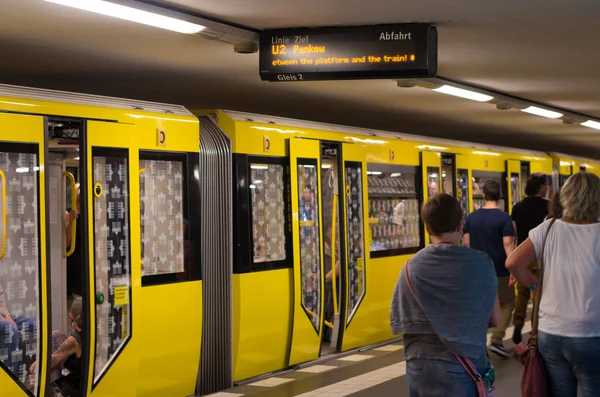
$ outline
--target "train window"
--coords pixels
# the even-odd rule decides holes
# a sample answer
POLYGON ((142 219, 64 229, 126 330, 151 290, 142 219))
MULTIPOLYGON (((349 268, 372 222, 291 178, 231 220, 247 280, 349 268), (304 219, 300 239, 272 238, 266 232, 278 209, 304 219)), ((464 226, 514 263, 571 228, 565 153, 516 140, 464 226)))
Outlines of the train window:
POLYGON ((512 195, 511 204, 513 206, 520 200, 519 191, 520 188, 519 183, 519 174, 517 173, 511 173, 510 179, 511 187, 511 191, 512 195))
POLYGON ((484 204, 483 193, 483 188, 486 182, 492 180, 498 182, 501 190, 500 199, 498 203, 498 207, 503 210, 505 210, 505 198, 504 194, 505 187, 502 178, 502 173, 498 172, 478 171, 472 171, 473 199, 473 209, 474 211, 481 208, 484 204))
POLYGON ((188 205, 199 201, 198 177, 198 153, 185 153, 140 151, 139 155, 141 248, 142 260, 142 286, 147 286, 200 279, 200 244, 192 242, 200 235, 199 205, 188 205))
POLYGON ((417 252, 421 244, 421 233, 419 211, 419 196, 417 192, 418 173, 416 167, 378 164, 369 164, 367 173, 368 178, 369 215, 370 235, 370 250, 372 258, 408 254, 417 252))
POLYGON ((252 241, 253 263, 286 261, 286 232, 284 185, 284 166, 280 164, 268 164, 250 163, 250 194, 252 221, 252 241))
POLYGON ((458 169, 457 172, 457 198, 460 204, 462 210, 463 216, 462 221, 463 219, 463 225, 469 213, 469 184, 468 169, 458 169))
POLYGON ((348 255, 348 285, 349 311, 348 322, 350 322, 362 298, 364 297, 366 288, 365 267, 365 247, 363 213, 363 194, 362 167, 361 163, 350 162, 346 162, 345 167, 345 182, 347 187, 346 198, 346 207, 347 237, 348 245, 347 249, 348 255))
POLYGON ((39 375, 29 373, 29 368, 36 360, 38 353, 38 343, 40 335, 38 286, 40 261, 39 230, 39 168, 37 152, 37 145, 13 144, 2 143, 0 147, 0 369, 12 374, 14 379, 18 381, 23 389, 28 391, 30 395, 37 395, 39 375))
POLYGON ((140 190, 142 277, 184 272, 184 185, 183 176, 184 161, 140 159, 140 190))
POLYGON ((131 336, 131 265, 129 225, 129 190, 128 151, 124 149, 92 148, 93 191, 93 220, 95 248, 94 253, 95 287, 96 338, 94 375, 94 383, 98 382, 103 373, 107 370, 113 360, 123 348, 131 336))
POLYGON ((298 159, 297 172, 299 192, 298 205, 300 248, 300 265, 302 296, 302 304, 315 329, 319 334, 321 324, 320 320, 321 300, 321 266, 319 221, 318 178, 317 161, 310 159, 298 159))

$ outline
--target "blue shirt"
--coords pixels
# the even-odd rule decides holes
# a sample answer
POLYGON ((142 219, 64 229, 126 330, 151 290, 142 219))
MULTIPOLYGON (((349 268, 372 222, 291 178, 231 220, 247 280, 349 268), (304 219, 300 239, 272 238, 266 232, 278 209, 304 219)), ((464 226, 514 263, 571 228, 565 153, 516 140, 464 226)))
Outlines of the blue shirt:
POLYGON ((391 308, 391 325, 394 334, 404 334, 405 356, 406 360, 419 359, 433 359, 457 363, 454 354, 470 358, 478 368, 488 367, 486 352, 486 335, 494 304, 498 286, 493 264, 486 254, 467 247, 444 244, 435 244, 422 249, 409 261, 411 285, 423 308, 414 299, 407 285, 405 268, 401 273, 394 292, 391 308))
POLYGON ((470 241, 470 247, 477 250, 485 252, 492 260, 498 277, 502 277, 509 276, 510 272, 506 269, 505 264, 507 258, 503 240, 504 237, 514 237, 515 233, 511 217, 501 210, 496 208, 492 209, 482 208, 468 215, 463 230, 465 234, 469 233, 470 241))

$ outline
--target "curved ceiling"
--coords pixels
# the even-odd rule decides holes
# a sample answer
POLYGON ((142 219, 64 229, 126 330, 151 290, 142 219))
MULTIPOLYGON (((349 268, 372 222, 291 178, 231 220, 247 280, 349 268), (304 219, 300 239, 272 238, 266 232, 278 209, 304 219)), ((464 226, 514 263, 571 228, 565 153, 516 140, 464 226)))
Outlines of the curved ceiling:
MULTIPOLYGON (((258 73, 258 55, 235 54, 231 45, 127 22, 38 0, 2 0, 3 23, 0 27, 0 83, 24 85, 182 104, 190 108, 224 108, 385 130, 541 150, 554 150, 600 159, 600 131, 513 111, 497 111, 494 106, 446 96, 420 88, 398 88, 394 80, 279 83, 261 82, 258 73)), ((414 0, 399 2, 391 0, 305 0, 301 2, 289 0, 170 0, 170 6, 259 30, 264 28, 391 23, 414 21, 436 23, 439 35, 439 75, 463 82, 600 118, 600 74, 596 71, 600 57, 594 49, 600 28, 596 16, 600 14, 600 3, 581 0, 482 2, 478 0, 451 2, 440 0, 414 0)))

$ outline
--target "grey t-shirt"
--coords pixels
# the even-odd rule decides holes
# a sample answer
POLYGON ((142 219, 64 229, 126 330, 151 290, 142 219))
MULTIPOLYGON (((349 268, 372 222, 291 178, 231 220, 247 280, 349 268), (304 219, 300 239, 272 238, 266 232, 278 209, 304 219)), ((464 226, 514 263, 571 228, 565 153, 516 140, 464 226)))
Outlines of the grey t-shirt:
POLYGON ((404 334, 405 356, 406 360, 422 358, 435 359, 457 363, 454 354, 470 358, 477 367, 488 367, 486 351, 487 331, 497 292, 497 279, 493 263, 485 253, 463 246, 444 244, 431 245, 420 251, 410 260, 410 275, 413 289, 423 306, 424 311, 413 298, 406 282, 405 268, 401 273, 394 291, 391 310, 391 323, 394 334, 404 334))

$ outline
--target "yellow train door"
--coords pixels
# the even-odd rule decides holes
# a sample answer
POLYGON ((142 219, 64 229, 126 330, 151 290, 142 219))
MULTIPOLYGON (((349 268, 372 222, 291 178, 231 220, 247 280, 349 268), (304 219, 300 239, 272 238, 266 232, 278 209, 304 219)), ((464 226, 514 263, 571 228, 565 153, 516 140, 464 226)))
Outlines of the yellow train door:
POLYGON ((364 340, 364 327, 369 325, 364 320, 370 320, 369 316, 363 316, 363 321, 352 321, 356 316, 367 293, 367 239, 365 221, 368 217, 368 190, 365 182, 367 173, 366 166, 363 162, 364 156, 364 147, 358 147, 345 143, 342 147, 343 173, 343 194, 340 199, 340 204, 343 208, 345 228, 341 229, 346 231, 344 235, 346 251, 345 275, 342 279, 346 281, 345 290, 345 315, 342 319, 344 327, 342 345, 343 351, 356 347, 357 343, 364 340))
POLYGON ((293 258, 294 262, 293 277, 294 292, 293 296, 292 337, 289 358, 289 366, 319 358, 324 322, 324 287, 321 212, 321 203, 320 185, 321 175, 320 142, 315 140, 308 140, 292 137, 289 142, 291 200, 293 236, 293 258))
MULTIPOLYGON (((431 152, 423 151, 421 154, 421 162, 423 182, 423 200, 425 202, 431 197, 441 191, 440 187, 441 181, 441 154, 436 152, 431 152)), ((430 237, 426 229, 424 232, 426 245, 430 244, 430 237)))
POLYGON ((46 145, 45 122, 43 117, 0 113, 0 393, 3 397, 44 396, 48 365, 49 328, 47 274, 47 232, 48 216, 46 196, 46 145))
POLYGON ((81 180, 82 194, 87 200, 87 234, 89 282, 87 288, 89 293, 90 329, 88 336, 89 359, 87 396, 136 396, 139 359, 136 349, 136 312, 133 308, 140 286, 131 280, 140 280, 141 259, 139 227, 140 200, 131 198, 139 196, 139 163, 137 151, 130 151, 129 146, 136 147, 133 126, 115 123, 88 121, 86 133, 81 142, 82 147, 81 162, 84 166, 81 180))
POLYGON ((512 208, 521 198, 520 192, 522 184, 521 180, 521 162, 518 160, 507 160, 506 162, 507 188, 507 196, 510 200, 507 200, 507 207, 506 209, 508 214, 512 214, 512 208))

